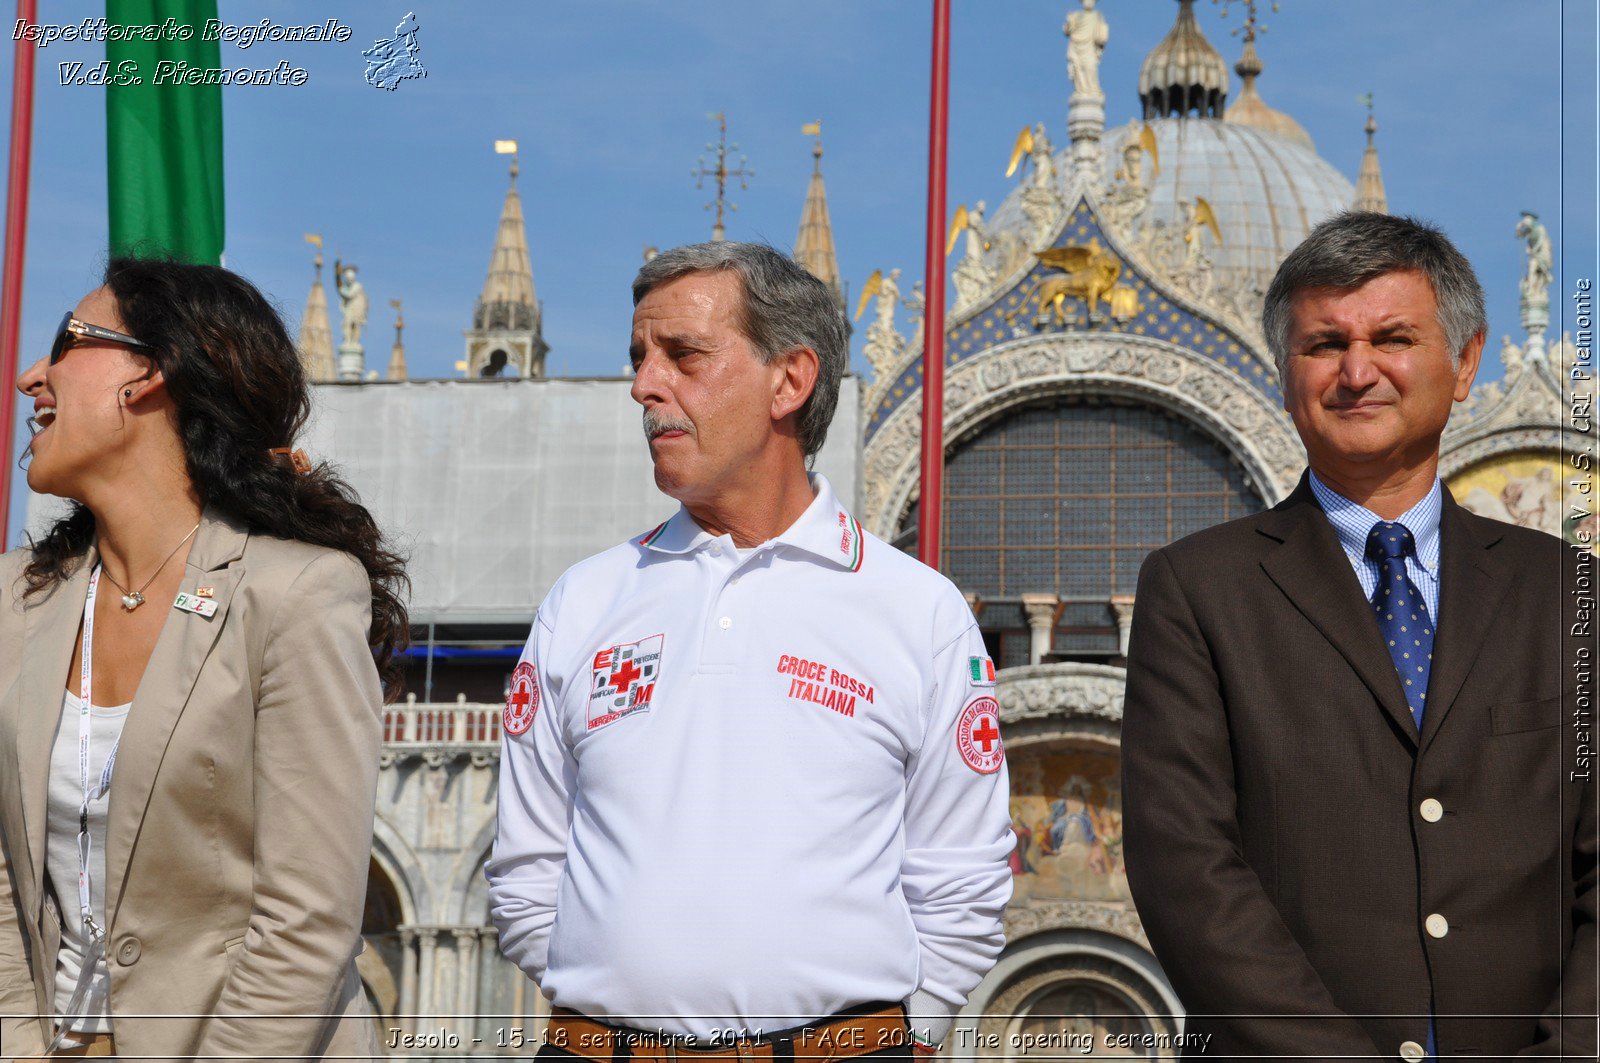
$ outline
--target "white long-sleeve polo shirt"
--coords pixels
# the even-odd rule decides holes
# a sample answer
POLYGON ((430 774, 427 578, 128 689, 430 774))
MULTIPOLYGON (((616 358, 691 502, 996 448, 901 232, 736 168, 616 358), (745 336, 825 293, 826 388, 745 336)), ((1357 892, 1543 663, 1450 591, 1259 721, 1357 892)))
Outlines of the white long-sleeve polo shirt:
POLYGON ((684 510, 656 530, 573 566, 542 602, 508 700, 500 771, 498 829, 487 871, 491 912, 504 954, 536 981, 553 1003, 613 1023, 706 1038, 728 1028, 771 1032, 871 1001, 909 1001, 914 1025, 937 1040, 1003 948, 1002 912, 1011 892, 1008 792, 991 665, 969 606, 949 580, 861 530, 819 474, 814 501, 787 532, 749 551, 702 530, 684 510))

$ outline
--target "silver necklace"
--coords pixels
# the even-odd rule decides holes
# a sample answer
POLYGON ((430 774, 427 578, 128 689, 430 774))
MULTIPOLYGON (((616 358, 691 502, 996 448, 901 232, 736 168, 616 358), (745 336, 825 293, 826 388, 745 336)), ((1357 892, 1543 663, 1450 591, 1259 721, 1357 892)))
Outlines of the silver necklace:
POLYGON ((148 580, 136 590, 131 592, 120 584, 102 563, 102 573, 122 592, 121 605, 125 611, 131 612, 144 603, 145 599, 142 593, 161 572, 179 549, 193 537, 200 526, 198 522, 171 551, 148 580))

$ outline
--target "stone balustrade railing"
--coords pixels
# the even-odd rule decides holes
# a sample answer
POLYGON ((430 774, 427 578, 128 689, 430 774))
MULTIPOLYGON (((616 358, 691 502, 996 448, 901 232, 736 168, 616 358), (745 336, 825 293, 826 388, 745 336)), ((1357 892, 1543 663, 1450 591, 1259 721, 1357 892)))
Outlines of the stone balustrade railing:
POLYGON ((443 702, 421 702, 409 700, 386 706, 383 712, 383 734, 385 763, 406 755, 427 754, 436 756, 469 753, 475 756, 492 756, 498 753, 503 706, 497 703, 443 702))

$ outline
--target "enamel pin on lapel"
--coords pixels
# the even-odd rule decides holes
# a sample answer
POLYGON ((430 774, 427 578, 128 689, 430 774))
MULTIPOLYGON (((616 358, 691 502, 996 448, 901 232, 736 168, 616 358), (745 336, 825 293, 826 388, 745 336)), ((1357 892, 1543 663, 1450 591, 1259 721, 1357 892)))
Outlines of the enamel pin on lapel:
POLYGON ((202 599, 210 599, 214 598, 214 588, 210 586, 202 586, 196 588, 195 595, 202 599))
POLYGON ((191 612, 209 618, 215 614, 218 606, 215 600, 182 592, 177 595, 173 606, 179 610, 191 612))

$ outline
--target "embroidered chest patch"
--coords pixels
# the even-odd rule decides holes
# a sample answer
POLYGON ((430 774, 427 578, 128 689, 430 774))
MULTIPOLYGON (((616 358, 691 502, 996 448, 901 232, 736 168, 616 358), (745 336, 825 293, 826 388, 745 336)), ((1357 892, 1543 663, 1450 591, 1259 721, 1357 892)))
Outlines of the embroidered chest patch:
POLYGON ((646 710, 650 707, 660 672, 664 634, 657 634, 636 642, 614 645, 598 652, 593 659, 591 691, 587 715, 587 730, 604 726, 635 712, 646 710))
POLYGON ((504 712, 503 729, 506 734, 515 736, 526 732, 531 725, 539 707, 539 692, 535 670, 531 662, 523 661, 518 664, 513 672, 504 712))

